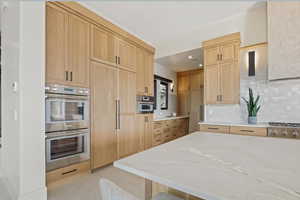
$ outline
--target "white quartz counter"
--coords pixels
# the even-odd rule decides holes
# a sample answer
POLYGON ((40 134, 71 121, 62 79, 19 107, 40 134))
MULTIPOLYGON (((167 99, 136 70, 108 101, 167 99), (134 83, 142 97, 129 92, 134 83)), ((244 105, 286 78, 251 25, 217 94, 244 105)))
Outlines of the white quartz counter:
POLYGON ((271 138, 269 137, 261 137, 205 133, 201 132, 197 132, 192 134, 168 143, 156 147, 115 162, 114 166, 142 177, 178 190, 207 200, 300 200, 300 159, 299 155, 300 149, 300 140, 271 138))
POLYGON ((269 124, 268 123, 264 123, 250 124, 242 122, 229 122, 231 123, 227 122, 200 122, 197 124, 212 125, 216 125, 231 126, 240 126, 255 127, 265 128, 269 127, 269 124))
POLYGON ((189 116, 187 115, 181 115, 183 116, 169 117, 160 117, 154 118, 154 121, 158 121, 169 120, 180 119, 185 118, 189 118, 189 116))

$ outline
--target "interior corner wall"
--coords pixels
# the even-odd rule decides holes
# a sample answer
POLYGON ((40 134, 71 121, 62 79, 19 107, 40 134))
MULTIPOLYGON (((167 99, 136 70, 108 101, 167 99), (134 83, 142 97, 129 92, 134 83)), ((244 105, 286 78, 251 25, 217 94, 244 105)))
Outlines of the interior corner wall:
POLYGON ((159 46, 156 47, 156 58, 159 58, 167 56, 194 49, 200 48, 203 41, 208 40, 228 34, 237 32, 241 32, 241 46, 246 46, 258 43, 267 42, 267 6, 266 2, 259 2, 252 8, 251 8, 246 12, 212 23, 203 25, 204 24, 197 24, 193 27, 185 34, 179 36, 179 37, 168 40, 160 42, 159 46))
POLYGON ((4 2, 6 7, 3 9, 2 30, 2 43, 3 47, 2 60, 2 106, 2 143, 2 157, 3 175, 7 187, 13 200, 47 200, 45 172, 45 140, 44 129, 45 123, 44 94, 45 60, 45 1, 27 1, 9 0, 4 2))
MULTIPOLYGON (((157 63, 154 63, 154 74, 171 80, 173 81, 174 87, 173 92, 169 90, 168 103, 168 109, 166 110, 162 110, 157 106, 157 108, 154 112, 154 117, 157 118, 165 116, 175 112, 176 114, 177 112, 177 73, 171 70, 166 66, 161 65, 157 63)), ((159 102, 159 98, 157 98, 157 104, 158 106, 160 104, 159 102)), ((159 86, 159 82, 157 82, 157 86, 159 86)))

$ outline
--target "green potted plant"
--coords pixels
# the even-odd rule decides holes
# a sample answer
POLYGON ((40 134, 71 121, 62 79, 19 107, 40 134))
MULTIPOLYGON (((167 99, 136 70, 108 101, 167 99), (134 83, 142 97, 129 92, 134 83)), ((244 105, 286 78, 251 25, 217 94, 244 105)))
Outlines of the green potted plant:
POLYGON ((248 123, 251 124, 256 124, 257 122, 257 114, 261 107, 262 106, 258 105, 260 97, 260 95, 259 95, 255 98, 253 94, 253 92, 251 88, 249 88, 249 100, 245 99, 247 98, 242 97, 242 99, 246 102, 248 111, 248 123))

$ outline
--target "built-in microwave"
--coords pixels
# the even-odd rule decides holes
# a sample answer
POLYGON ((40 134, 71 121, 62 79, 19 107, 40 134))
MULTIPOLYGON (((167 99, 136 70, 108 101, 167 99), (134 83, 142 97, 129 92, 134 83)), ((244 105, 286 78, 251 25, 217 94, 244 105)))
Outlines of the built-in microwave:
POLYGON ((137 96, 137 113, 153 113, 154 111, 154 97, 150 96, 137 96))
POLYGON ((46 98, 45 103, 46 111, 45 109, 46 133, 50 132, 81 129, 89 128, 89 90, 84 88, 75 88, 67 87, 56 85, 52 85, 50 86, 46 86, 46 98))

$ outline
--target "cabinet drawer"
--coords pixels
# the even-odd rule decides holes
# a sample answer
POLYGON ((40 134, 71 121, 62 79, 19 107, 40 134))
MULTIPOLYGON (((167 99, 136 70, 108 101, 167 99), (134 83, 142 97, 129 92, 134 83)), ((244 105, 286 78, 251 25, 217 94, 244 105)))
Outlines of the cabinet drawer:
POLYGON ((206 125, 202 124, 204 125, 200 125, 200 131, 204 132, 208 132, 223 133, 229 133, 230 128, 229 126, 215 125, 206 125))
POLYGON ((254 136, 267 136, 267 128, 248 127, 242 126, 232 126, 230 129, 230 133, 233 134, 247 135, 254 136))
POLYGON ((87 171, 90 170, 90 161, 87 161, 83 162, 66 167, 52 171, 48 172, 47 175, 47 184, 49 184, 51 183, 67 177, 82 173, 87 171))
POLYGON ((154 130, 159 129, 163 127, 163 123, 161 122, 154 122, 153 124, 153 128, 154 130))

